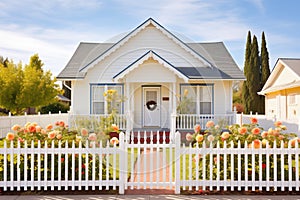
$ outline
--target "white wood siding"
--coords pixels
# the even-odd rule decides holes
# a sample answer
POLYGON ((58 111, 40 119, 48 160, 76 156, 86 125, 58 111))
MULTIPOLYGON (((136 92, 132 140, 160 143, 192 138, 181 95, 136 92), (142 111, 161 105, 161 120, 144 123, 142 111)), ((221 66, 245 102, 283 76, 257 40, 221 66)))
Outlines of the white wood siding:
POLYGON ((86 80, 82 80, 74 81, 72 87, 72 103, 71 111, 75 114, 90 114, 90 87, 88 79, 84 79, 86 80))
POLYGON ((278 77, 275 81, 272 86, 278 86, 290 83, 294 81, 294 80, 298 80, 298 76, 297 78, 296 76, 289 68, 285 67, 284 67, 282 71, 277 75, 278 77))

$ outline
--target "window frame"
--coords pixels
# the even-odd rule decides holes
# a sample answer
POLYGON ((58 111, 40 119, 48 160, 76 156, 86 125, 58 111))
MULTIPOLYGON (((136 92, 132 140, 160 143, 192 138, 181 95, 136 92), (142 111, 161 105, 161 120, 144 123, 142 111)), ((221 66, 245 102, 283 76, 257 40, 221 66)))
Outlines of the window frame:
POLYGON ((196 113, 192 113, 192 114, 205 115, 209 115, 214 114, 214 84, 212 83, 208 84, 204 83, 198 83, 200 84, 195 83, 191 84, 187 84, 183 83, 185 84, 180 84, 180 99, 184 93, 183 86, 185 87, 189 86, 192 87, 196 87, 196 113), (204 103, 208 101, 201 101, 200 88, 202 87, 210 87, 211 89, 211 97, 210 95, 211 101, 211 112, 210 114, 200 113, 201 107, 201 103, 204 103))
MULTIPOLYGON (((90 83, 90 114, 99 115, 103 114, 106 115, 108 114, 107 105, 107 103, 104 97, 104 113, 93 113, 94 107, 94 103, 99 102, 103 102, 99 100, 97 101, 95 101, 93 95, 93 88, 96 87, 104 87, 104 92, 108 90, 108 87, 120 87, 121 89, 121 94, 119 95, 124 95, 124 84, 106 83, 90 83)), ((121 105, 121 112, 118 114, 123 114, 124 112, 124 102, 122 102, 121 105)))

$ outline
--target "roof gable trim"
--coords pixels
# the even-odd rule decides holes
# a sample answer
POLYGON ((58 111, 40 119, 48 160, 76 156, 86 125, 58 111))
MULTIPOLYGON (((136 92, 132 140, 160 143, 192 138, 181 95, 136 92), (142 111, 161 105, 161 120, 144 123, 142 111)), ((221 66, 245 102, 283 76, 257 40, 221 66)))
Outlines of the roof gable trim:
POLYGON ((150 50, 143 55, 128 66, 120 72, 113 77, 114 80, 117 81, 123 78, 133 70, 139 67, 139 65, 143 63, 146 59, 147 60, 152 57, 155 60, 178 76, 178 77, 183 79, 186 82, 188 82, 189 78, 184 74, 182 73, 177 69, 170 63, 166 60, 156 53, 154 51, 150 50))

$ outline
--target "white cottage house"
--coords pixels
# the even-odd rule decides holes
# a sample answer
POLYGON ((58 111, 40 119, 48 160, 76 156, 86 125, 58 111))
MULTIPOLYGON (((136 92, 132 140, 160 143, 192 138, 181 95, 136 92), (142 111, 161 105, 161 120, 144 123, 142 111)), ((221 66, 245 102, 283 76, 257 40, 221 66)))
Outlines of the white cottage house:
POLYGON ((95 116, 108 114, 107 107, 103 92, 109 89, 115 89, 126 97, 126 100, 119 109, 119 118, 115 120, 121 128, 126 130, 139 129, 168 129, 172 131, 179 129, 192 129, 196 123, 204 123, 208 120, 226 120, 229 124, 233 118, 232 103, 232 86, 234 81, 245 79, 243 74, 222 42, 200 43, 184 41, 151 18, 144 22, 118 41, 105 43, 80 43, 73 56, 57 78, 64 82, 71 81, 71 99, 72 103, 71 114, 75 116, 95 116), (187 107, 185 113, 178 112, 178 105, 187 107), (184 105, 183 98, 184 92, 189 103, 184 105))
POLYGON ((261 91, 258 93, 265 96, 265 112, 267 118, 279 120, 287 122, 296 123, 300 124, 300 62, 300 58, 279 58, 276 63, 269 77, 261 91))

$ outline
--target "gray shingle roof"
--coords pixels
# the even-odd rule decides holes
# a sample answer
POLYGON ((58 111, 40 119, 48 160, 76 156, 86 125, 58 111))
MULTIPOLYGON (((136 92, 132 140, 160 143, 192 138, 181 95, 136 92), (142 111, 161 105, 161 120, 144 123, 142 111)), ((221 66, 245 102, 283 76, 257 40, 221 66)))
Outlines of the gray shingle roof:
MULTIPOLYGON (((198 67, 186 67, 188 68, 181 67, 177 67, 181 72, 187 76, 192 79, 243 79, 245 78, 242 71, 239 68, 227 50, 225 46, 222 42, 217 42, 213 43, 187 43, 188 46, 196 52, 201 55, 214 65, 217 68, 204 67, 206 68, 198 67)), ((85 77, 85 73, 79 72, 79 69, 92 61, 98 56, 114 45, 114 43, 80 43, 74 54, 64 69, 60 73, 57 77, 59 79, 81 79, 85 77)))
POLYGON ((59 74, 56 79, 81 79, 85 77, 85 73, 79 72, 80 67, 84 66, 91 62, 96 57, 101 54, 113 45, 115 45, 112 43, 82 43, 84 42, 80 43, 75 52, 66 66, 59 74))
POLYGON ((300 77, 300 58, 280 58, 278 59, 282 61, 291 69, 300 77))

